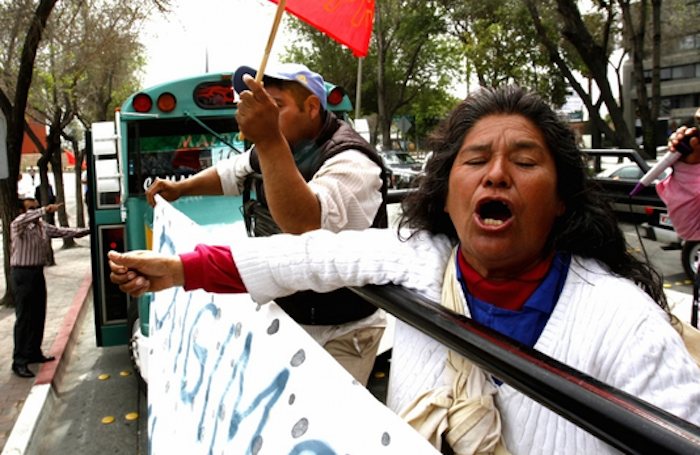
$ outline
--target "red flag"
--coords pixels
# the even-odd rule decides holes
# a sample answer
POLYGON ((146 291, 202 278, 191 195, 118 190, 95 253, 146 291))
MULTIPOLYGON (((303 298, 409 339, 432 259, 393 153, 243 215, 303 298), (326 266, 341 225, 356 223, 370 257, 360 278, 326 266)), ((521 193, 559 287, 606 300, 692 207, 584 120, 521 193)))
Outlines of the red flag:
MULTIPOLYGON (((374 17, 374 0, 287 0, 285 10, 339 42, 350 48, 355 56, 362 57, 367 55, 374 17)), ((269 0, 277 4, 279 0, 269 0)))

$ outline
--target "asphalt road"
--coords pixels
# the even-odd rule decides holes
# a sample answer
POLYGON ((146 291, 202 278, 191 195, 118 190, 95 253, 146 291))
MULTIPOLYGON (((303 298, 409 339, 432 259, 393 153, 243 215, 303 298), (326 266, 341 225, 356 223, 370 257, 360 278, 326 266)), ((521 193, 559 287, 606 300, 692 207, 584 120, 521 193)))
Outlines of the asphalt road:
POLYGON ((81 331, 67 362, 65 376, 54 387, 55 394, 50 409, 50 417, 43 420, 38 432, 41 436, 35 454, 44 455, 107 454, 148 455, 147 420, 147 398, 139 389, 138 379, 134 373, 126 346, 106 347, 96 347, 92 300, 90 296, 85 315, 75 328, 81 331))
POLYGON ((664 279, 664 284, 665 288, 685 293, 692 294, 692 282, 687 278, 682 265, 680 249, 670 250, 663 249, 667 244, 643 238, 640 238, 641 231, 638 233, 634 224, 624 222, 619 224, 626 236, 628 243, 635 253, 642 257, 647 257, 656 270, 661 274, 664 279))

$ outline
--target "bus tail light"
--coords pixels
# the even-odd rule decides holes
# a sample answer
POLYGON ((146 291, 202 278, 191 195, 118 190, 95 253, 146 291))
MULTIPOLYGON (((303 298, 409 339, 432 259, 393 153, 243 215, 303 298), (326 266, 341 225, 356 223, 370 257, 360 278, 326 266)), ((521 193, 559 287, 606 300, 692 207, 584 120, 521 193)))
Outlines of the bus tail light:
POLYGON ((151 109, 153 104, 150 96, 144 93, 140 93, 135 95, 132 102, 133 107, 136 112, 142 113, 149 112, 151 109))
POLYGON ((328 104, 333 106, 337 105, 341 103, 345 95, 344 89, 342 87, 336 86, 329 92, 327 96, 327 100, 328 104))
POLYGON ((158 97, 157 102, 157 106, 159 110, 166 113, 174 110, 177 104, 177 101, 174 95, 168 92, 165 92, 158 97))

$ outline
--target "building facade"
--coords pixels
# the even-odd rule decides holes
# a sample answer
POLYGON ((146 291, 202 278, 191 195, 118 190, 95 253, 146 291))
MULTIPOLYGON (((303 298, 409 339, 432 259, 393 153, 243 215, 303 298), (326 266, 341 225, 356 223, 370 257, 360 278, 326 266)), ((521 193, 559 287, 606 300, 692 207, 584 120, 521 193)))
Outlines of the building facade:
MULTIPOLYGON (((659 116, 660 134, 657 145, 665 144, 665 132, 673 131, 677 127, 692 120, 693 115, 700 104, 700 2, 685 1, 685 14, 679 15, 677 10, 673 9, 673 2, 664 2, 662 13, 662 34, 660 74, 660 86, 661 102, 659 116)), ((639 121, 636 117, 637 96, 632 72, 634 66, 629 59, 623 66, 623 87, 625 120, 630 129, 635 128, 634 135, 640 140, 641 130, 639 121)), ((651 59, 647 58, 643 63, 647 85, 647 93, 651 94, 651 59)))

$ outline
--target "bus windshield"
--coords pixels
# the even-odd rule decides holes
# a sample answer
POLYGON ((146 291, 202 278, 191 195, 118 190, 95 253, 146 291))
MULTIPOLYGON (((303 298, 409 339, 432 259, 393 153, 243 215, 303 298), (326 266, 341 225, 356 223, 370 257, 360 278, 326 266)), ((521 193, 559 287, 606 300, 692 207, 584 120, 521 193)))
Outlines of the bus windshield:
POLYGON ((196 121, 192 118, 143 120, 129 124, 127 134, 129 186, 129 194, 136 195, 143 194, 156 177, 177 180, 183 179, 216 164, 220 160, 229 158, 243 150, 244 144, 239 138, 237 125, 232 115, 222 118, 207 118, 196 121), (204 123, 206 128, 199 124, 204 123))

